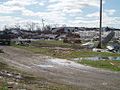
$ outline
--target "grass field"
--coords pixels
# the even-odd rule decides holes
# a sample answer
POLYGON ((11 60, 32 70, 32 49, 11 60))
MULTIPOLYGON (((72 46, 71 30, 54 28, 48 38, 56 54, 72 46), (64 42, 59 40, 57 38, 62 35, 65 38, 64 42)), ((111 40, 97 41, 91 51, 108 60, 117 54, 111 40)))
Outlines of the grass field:
POLYGON ((75 44, 65 43, 61 40, 62 41, 50 40, 42 40, 38 41, 32 42, 32 46, 41 47, 55 47, 68 48, 77 49, 81 49, 81 47, 82 49, 81 44, 75 44))
POLYGON ((109 56, 107 57, 111 56, 115 57, 120 56, 120 54, 111 53, 107 52, 94 52, 87 50, 89 51, 85 50, 81 50, 79 51, 71 49, 63 50, 65 49, 60 49, 50 48, 50 47, 48 48, 46 47, 47 48, 43 47, 27 46, 22 46, 16 45, 18 46, 14 46, 16 47, 28 50, 33 52, 36 53, 42 54, 54 57, 66 59, 78 58, 83 57, 91 57, 98 56, 105 57, 109 56))
POLYGON ((116 61, 108 60, 104 60, 94 61, 86 60, 82 60, 77 62, 85 65, 88 65, 94 67, 108 69, 114 71, 120 71, 120 61, 114 60, 116 61))

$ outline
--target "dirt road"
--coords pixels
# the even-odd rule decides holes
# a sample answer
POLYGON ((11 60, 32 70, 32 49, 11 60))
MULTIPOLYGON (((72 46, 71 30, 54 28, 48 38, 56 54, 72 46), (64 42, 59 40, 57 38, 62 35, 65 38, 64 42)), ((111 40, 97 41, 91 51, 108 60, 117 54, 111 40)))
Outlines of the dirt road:
POLYGON ((42 77, 49 81, 51 81, 57 83, 68 85, 70 85, 78 87, 78 89, 77 90, 114 90, 120 90, 120 72, 115 72, 99 69, 94 68, 86 66, 79 64, 76 63, 71 61, 60 59, 58 59, 42 55, 32 53, 25 50, 22 50, 17 48, 6 46, 0 46, 0 48, 2 48, 5 53, 0 54, 0 58, 1 58, 10 65, 15 67, 24 71, 26 71, 35 75, 39 77, 42 77))

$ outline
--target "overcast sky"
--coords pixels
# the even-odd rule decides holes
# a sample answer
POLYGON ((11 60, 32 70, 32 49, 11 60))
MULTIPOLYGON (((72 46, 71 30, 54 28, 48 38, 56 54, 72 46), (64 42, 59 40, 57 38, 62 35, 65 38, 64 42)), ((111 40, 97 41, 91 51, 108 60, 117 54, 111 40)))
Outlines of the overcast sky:
MULTIPOLYGON (((67 24, 65 25, 70 26, 89 27, 98 27, 99 25, 99 6, 100 0, 0 0, 0 28, 1 28, 5 25, 9 25, 17 23, 32 22, 36 22, 41 24, 41 21, 42 17, 45 21, 45 24, 61 24, 59 25, 67 24)), ((108 26, 118 28, 120 28, 120 0, 103 0, 104 9, 103 18, 103 26, 108 26)))

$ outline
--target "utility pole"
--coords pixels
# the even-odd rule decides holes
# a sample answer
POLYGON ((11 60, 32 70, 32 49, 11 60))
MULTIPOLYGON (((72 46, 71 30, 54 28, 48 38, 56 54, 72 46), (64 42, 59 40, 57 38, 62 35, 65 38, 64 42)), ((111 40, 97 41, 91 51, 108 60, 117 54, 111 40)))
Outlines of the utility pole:
POLYGON ((100 20, 99 33, 99 48, 102 48, 102 36, 101 38, 102 32, 102 8, 103 10, 102 5, 102 0, 100 0, 100 20))
POLYGON ((44 30, 44 21, 46 20, 42 19, 42 24, 43 26, 42 30, 44 30))

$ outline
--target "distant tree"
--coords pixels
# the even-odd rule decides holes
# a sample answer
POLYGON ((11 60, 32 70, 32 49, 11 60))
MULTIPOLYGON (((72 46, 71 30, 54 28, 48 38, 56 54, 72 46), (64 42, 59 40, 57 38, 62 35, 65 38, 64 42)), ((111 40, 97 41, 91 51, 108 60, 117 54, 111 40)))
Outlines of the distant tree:
POLYGON ((27 29, 27 30, 31 31, 35 30, 36 24, 37 23, 31 22, 27 22, 25 26, 27 29))
POLYGON ((51 32, 52 30, 52 26, 50 25, 46 25, 44 28, 43 33, 44 33, 48 34, 53 32, 51 32))
POLYGON ((66 27, 68 25, 64 24, 63 23, 62 27, 66 27))
POLYGON ((42 31, 42 29, 40 25, 38 24, 40 23, 36 23, 36 30, 38 31, 42 31))
POLYGON ((7 25, 4 25, 3 30, 5 30, 9 27, 7 25))
POLYGON ((51 31, 52 27, 51 25, 46 25, 45 28, 45 30, 51 31))
POLYGON ((15 23, 15 25, 10 28, 13 28, 17 30, 21 30, 21 27, 19 23, 15 23))
POLYGON ((59 24, 53 24, 52 27, 56 28, 60 26, 59 24))

